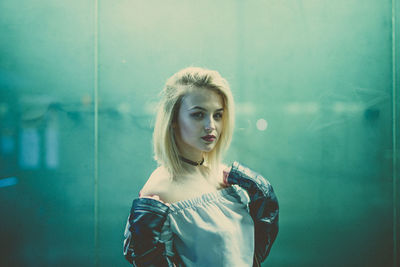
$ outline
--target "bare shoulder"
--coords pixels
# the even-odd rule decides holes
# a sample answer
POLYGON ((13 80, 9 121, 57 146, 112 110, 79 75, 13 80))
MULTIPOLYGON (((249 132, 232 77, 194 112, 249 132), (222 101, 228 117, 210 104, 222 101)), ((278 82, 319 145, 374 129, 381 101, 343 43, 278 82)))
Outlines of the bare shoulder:
POLYGON ((140 196, 142 197, 151 196, 157 195, 158 196, 162 199, 169 190, 169 189, 171 182, 170 176, 168 172, 164 167, 160 166, 154 170, 150 176, 140 192, 140 196))
POLYGON ((229 164, 229 166, 223 163, 222 162, 219 166, 219 173, 223 174, 224 173, 229 173, 231 167, 229 164))
POLYGON ((220 169, 223 170, 224 170, 230 167, 230 166, 227 165, 223 163, 220 164, 220 169))

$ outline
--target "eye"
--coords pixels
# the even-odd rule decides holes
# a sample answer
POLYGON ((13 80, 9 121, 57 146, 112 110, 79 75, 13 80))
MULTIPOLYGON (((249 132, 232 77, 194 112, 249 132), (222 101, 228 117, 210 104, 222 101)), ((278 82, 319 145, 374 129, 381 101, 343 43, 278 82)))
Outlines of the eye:
POLYGON ((222 112, 220 112, 215 114, 214 115, 214 119, 217 120, 221 120, 222 118, 222 114, 223 116, 222 112))
POLYGON ((194 112, 196 113, 192 113, 191 116, 196 119, 202 119, 204 116, 203 112, 194 112))

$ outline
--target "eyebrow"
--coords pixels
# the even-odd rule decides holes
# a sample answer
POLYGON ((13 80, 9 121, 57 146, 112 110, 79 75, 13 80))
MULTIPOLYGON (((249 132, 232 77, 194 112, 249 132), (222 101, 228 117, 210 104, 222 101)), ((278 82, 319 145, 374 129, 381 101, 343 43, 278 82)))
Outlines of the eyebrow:
MULTIPOLYGON (((204 108, 199 106, 195 106, 191 108, 188 110, 199 109, 205 111, 206 111, 208 110, 204 108)), ((225 110, 224 109, 224 108, 220 108, 216 110, 214 111, 216 112, 225 110)))

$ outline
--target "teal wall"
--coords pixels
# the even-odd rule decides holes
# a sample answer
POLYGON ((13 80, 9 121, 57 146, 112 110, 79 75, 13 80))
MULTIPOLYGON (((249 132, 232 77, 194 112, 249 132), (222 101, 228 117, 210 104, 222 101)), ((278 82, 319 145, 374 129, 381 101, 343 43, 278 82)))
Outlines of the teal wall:
POLYGON ((266 176, 273 185, 280 202, 280 232, 265 266, 395 266, 399 255, 399 115, 400 3, 394 0, 347 0, 189 1, 118 1, 2 0, 0 7, 0 266, 128 266, 122 255, 123 232, 131 203, 156 165, 152 158, 151 135, 157 96, 167 78, 179 69, 192 65, 216 69, 230 82, 237 105, 236 133, 225 163, 238 160, 266 176), (265 130, 256 128, 259 119, 268 122, 265 130))

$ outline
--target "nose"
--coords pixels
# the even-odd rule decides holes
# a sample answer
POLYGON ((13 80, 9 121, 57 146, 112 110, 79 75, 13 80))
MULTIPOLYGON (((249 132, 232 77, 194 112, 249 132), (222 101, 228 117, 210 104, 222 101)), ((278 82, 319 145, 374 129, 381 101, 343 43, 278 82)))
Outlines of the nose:
POLYGON ((208 120, 204 120, 207 122, 205 122, 205 126, 204 127, 206 132, 208 133, 212 132, 215 128, 215 122, 213 118, 209 118, 208 120))

